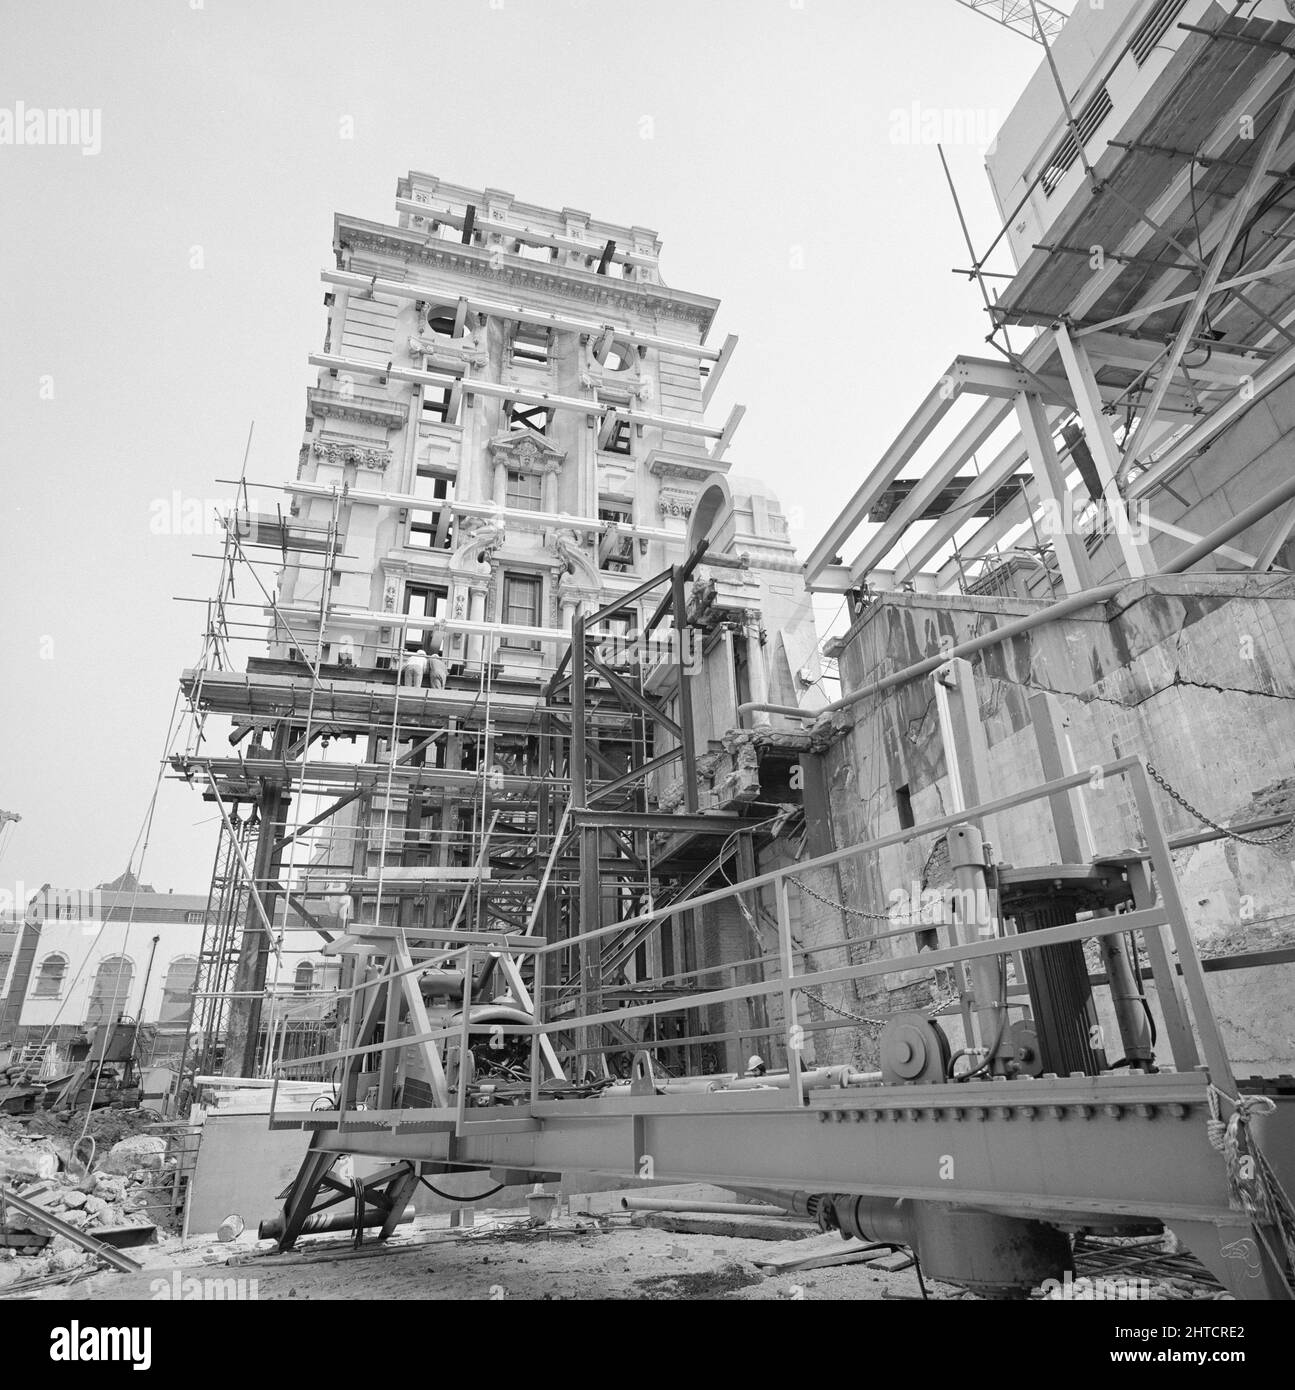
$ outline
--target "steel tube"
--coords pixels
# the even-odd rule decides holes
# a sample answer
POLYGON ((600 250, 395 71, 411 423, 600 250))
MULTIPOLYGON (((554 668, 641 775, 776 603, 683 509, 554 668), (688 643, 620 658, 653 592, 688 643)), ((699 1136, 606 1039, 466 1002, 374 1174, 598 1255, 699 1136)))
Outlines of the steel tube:
MULTIPOLYGON (((308 1234, 354 1230, 356 1223, 354 1210, 324 1210, 307 1217, 300 1227, 300 1234, 308 1234)), ((283 1235, 284 1221, 281 1215, 261 1221, 258 1226, 258 1239, 278 1239, 283 1235)), ((365 1228, 380 1227, 387 1220, 388 1212, 370 1207, 364 1213, 360 1224, 365 1228)), ((397 1224, 411 1223, 415 1216, 414 1206, 410 1205, 405 1208, 397 1224)))
POLYGON ((674 1201, 667 1199, 642 1197, 623 1197, 620 1202, 623 1210, 661 1211, 688 1214, 746 1215, 769 1217, 787 1217, 789 1212, 781 1207, 755 1203, 691 1201, 674 1201))

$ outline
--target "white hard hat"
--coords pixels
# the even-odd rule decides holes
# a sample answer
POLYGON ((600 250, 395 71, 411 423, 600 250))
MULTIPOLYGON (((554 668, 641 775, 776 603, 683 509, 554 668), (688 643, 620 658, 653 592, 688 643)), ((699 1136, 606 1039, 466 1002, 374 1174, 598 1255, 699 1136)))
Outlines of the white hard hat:
POLYGON ((752 1070, 760 1067, 764 1067, 765 1063, 761 1057, 757 1055, 753 1055, 748 1059, 747 1066, 747 1070, 752 1070))

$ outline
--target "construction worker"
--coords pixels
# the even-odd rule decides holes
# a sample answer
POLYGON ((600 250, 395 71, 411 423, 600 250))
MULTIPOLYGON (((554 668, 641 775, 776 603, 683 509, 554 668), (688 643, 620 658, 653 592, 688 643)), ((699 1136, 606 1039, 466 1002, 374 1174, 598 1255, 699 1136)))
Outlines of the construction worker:
POLYGON ((402 661, 400 671, 400 681, 402 685, 420 687, 422 686, 428 667, 428 655, 420 648, 406 653, 402 661))
POLYGON ((750 1077, 762 1077, 766 1074, 767 1068, 766 1064, 760 1056, 753 1055, 748 1059, 747 1068, 743 1075, 750 1077))
POLYGON ((446 684, 447 669, 439 642, 431 650, 428 660, 428 683, 431 689, 436 690, 444 689, 446 684))

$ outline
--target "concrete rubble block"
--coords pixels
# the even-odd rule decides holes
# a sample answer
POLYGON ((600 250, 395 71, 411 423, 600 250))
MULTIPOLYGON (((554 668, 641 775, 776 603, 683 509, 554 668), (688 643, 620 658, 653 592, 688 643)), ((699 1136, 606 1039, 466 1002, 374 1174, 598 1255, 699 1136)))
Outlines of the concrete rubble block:
POLYGON ((112 1148, 99 1166, 100 1173, 118 1176, 127 1176, 139 1170, 160 1170, 165 1164, 166 1140, 154 1136, 136 1135, 118 1142, 112 1148))
POLYGON ((61 1205, 69 1210, 73 1210, 87 1206, 88 1200, 86 1193, 74 1188, 62 1191, 59 1195, 61 1205))
POLYGON ((55 1177, 59 1171, 59 1160, 56 1153, 48 1149, 31 1144, 0 1151, 0 1181, 16 1182, 20 1183, 55 1177))

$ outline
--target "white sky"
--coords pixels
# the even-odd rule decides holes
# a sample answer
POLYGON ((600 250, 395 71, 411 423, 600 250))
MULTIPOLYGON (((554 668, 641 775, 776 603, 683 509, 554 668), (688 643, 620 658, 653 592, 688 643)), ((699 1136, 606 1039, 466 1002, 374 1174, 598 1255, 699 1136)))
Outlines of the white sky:
MULTIPOLYGON (((98 883, 125 868, 153 788, 179 672, 199 653, 204 609, 172 596, 207 597, 215 582, 217 538, 154 533, 155 502, 222 497, 216 478, 237 476, 250 421, 256 424, 248 478, 273 483, 293 477, 324 318, 318 270, 330 265, 333 211, 392 221, 396 179, 411 169, 660 232, 664 281, 724 301, 711 341, 737 331, 742 341, 711 409, 719 421, 736 401, 749 408, 729 455, 733 471, 763 477, 781 494, 802 559, 956 352, 980 352, 988 326, 975 286, 949 272, 968 260, 933 144, 895 140, 897 111, 969 111, 991 130, 1007 113, 1042 55, 1038 47, 948 0, 326 0, 131 0, 127 3, 0 0, 0 108, 75 107, 101 111, 101 149, 0 145, 0 249, 3 253, 3 590, 0 596, 0 807, 21 813, 0 863, 0 890, 98 883)), ((165 783, 141 876, 164 890, 204 892, 217 837, 213 809, 181 783, 165 783)), ((998 230, 980 148, 968 143, 946 151, 979 246, 998 230)))

